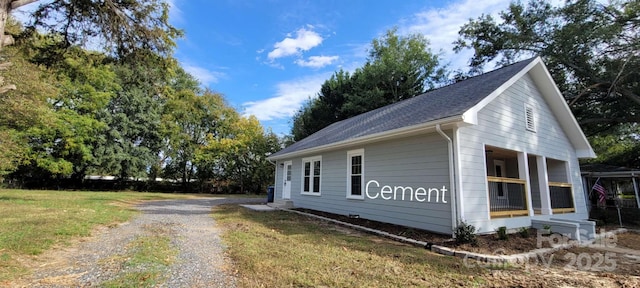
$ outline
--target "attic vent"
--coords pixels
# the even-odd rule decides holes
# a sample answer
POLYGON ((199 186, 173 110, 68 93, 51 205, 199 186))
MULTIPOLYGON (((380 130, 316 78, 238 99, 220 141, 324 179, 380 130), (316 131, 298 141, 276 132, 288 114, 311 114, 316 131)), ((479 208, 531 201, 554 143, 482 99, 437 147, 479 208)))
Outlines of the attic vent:
POLYGON ((534 113, 534 109, 532 106, 526 105, 525 108, 526 125, 526 129, 529 131, 535 132, 536 131, 535 128, 534 113))

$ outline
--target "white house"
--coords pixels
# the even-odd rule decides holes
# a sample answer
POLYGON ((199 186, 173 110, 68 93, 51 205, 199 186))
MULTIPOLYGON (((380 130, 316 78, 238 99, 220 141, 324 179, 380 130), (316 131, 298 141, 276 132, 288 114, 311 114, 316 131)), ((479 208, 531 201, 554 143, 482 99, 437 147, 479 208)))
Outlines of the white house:
POLYGON ((571 233, 574 237, 595 232, 593 222, 587 221, 588 216, 578 159, 596 156, 541 59, 533 58, 447 86, 333 124, 268 157, 276 163, 275 199, 298 207, 345 215, 356 215, 363 218, 450 234, 461 220, 474 225, 480 233, 494 232, 498 227, 517 228, 551 224, 554 231, 571 233))

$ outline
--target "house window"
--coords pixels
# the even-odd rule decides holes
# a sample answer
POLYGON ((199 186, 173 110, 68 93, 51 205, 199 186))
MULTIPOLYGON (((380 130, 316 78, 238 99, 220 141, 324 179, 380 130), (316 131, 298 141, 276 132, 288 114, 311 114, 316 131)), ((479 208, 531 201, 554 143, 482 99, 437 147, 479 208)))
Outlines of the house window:
POLYGON ((321 156, 309 158, 302 158, 303 166, 303 174, 302 172, 303 180, 303 188, 301 193, 303 194, 320 195, 321 187, 321 156))
POLYGON ((364 199, 363 186, 364 188, 364 152, 363 148, 358 150, 347 151, 347 159, 348 163, 347 168, 347 198, 358 199, 364 199))
POLYGON ((526 129, 529 131, 535 132, 535 120, 534 109, 532 106, 526 105, 525 106, 525 113, 526 129))

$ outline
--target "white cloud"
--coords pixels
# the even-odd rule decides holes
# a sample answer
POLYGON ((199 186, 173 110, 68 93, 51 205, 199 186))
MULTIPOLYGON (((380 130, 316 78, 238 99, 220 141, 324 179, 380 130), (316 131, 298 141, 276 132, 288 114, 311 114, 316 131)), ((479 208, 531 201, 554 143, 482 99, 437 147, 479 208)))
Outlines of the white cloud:
POLYGON ((331 73, 324 73, 316 75, 300 78, 285 82, 278 83, 276 86, 276 92, 274 96, 267 99, 256 101, 246 102, 242 104, 245 110, 245 115, 255 115, 261 121, 266 121, 278 119, 286 119, 294 115, 305 100, 315 97, 322 84, 330 77, 331 73))
POLYGON ((180 0, 167 0, 166 2, 169 6, 169 18, 171 22, 175 23, 179 23, 183 24, 185 21, 185 19, 183 15, 183 11, 178 7, 177 3, 182 1, 180 0))
POLYGON ((419 12, 400 22, 400 33, 420 33, 424 35, 429 39, 433 52, 437 53, 442 49, 444 61, 450 61, 451 67, 449 68, 456 69, 466 67, 472 55, 472 51, 464 51, 458 54, 453 53, 453 43, 457 38, 460 27, 471 19, 475 19, 483 14, 489 14, 493 16, 497 19, 498 12, 507 9, 511 0, 490 0, 486 1, 468 0, 463 0, 452 3, 445 7, 437 9, 429 9, 419 12))
POLYGON ((335 61, 339 59, 339 56, 310 56, 306 62, 304 59, 299 59, 295 61, 296 64, 302 67, 322 68, 323 67, 329 65, 335 61))
POLYGON ((305 51, 317 46, 322 43, 323 39, 319 34, 313 31, 302 28, 296 31, 296 37, 292 39, 290 34, 283 40, 274 44, 274 49, 268 53, 268 58, 273 61, 278 58, 284 57, 297 54, 300 52, 305 51))
POLYGON ((226 74, 222 72, 208 70, 208 69, 187 63, 182 63, 182 68, 187 72, 196 78, 202 84, 206 86, 216 82, 217 84, 221 77, 222 78, 226 76, 226 74))

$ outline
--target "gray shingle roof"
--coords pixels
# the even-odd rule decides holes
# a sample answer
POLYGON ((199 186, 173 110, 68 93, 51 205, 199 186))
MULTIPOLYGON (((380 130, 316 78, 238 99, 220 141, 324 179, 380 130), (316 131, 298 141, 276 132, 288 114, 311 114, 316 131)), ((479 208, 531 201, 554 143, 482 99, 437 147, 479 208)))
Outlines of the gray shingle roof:
POLYGON ((335 123, 291 145, 272 155, 272 157, 352 139, 356 139, 365 136, 438 120, 461 115, 474 106, 514 76, 536 58, 526 60, 449 85, 425 93, 412 98, 382 107, 335 123))

